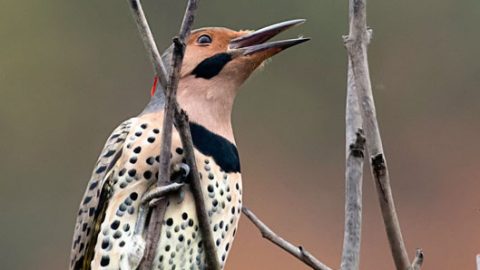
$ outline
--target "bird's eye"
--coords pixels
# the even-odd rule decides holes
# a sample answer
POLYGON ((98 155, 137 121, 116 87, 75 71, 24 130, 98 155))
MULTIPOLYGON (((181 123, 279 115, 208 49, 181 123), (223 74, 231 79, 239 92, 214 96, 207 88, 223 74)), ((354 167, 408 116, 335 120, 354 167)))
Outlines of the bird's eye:
POLYGON ((211 37, 207 35, 202 35, 198 37, 197 42, 198 44, 207 45, 211 43, 212 41, 211 37))

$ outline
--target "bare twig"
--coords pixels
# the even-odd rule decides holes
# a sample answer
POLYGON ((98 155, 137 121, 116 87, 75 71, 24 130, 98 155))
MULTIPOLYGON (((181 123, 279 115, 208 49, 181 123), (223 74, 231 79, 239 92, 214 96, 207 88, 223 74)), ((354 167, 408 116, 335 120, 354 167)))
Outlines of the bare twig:
MULTIPOLYGON (((166 97, 162 130, 162 137, 159 165, 159 175, 157 185, 160 187, 169 182, 171 156, 170 155, 172 139, 173 119, 176 107, 176 95, 185 49, 185 39, 189 36, 195 12, 197 6, 195 0, 189 0, 187 7, 178 36, 173 39, 174 45, 172 59, 172 68, 168 81, 165 95, 166 97)), ((159 239, 158 236, 161 230, 161 223, 158 221, 163 221, 166 207, 165 203, 157 205, 152 211, 152 215, 155 219, 151 219, 146 238, 147 239, 145 257, 140 269, 151 269, 159 239)))
MULTIPOLYGON (((195 198, 198 220, 199 218, 200 228, 205 245, 205 252, 207 269, 216 270, 220 268, 212 234, 210 229, 208 216, 204 203, 197 167, 196 167, 192 141, 188 122, 188 118, 184 112, 180 112, 176 100, 176 90, 178 86, 179 75, 185 50, 185 42, 190 33, 194 19, 194 15, 198 5, 198 0, 189 0, 178 36, 173 39, 174 47, 171 71, 170 77, 167 77, 167 73, 149 28, 139 1, 133 0, 130 1, 137 24, 146 48, 150 55, 157 76, 166 92, 165 112, 162 133, 162 146, 160 158, 159 181, 158 185, 161 186, 166 184, 168 180, 169 171, 172 125, 174 116, 185 150, 186 159, 190 166, 192 178, 192 192, 195 198)), ((147 234, 147 246, 144 259, 142 262, 140 269, 151 269, 154 252, 158 243, 158 237, 165 210, 165 203, 159 202, 152 212, 151 222, 147 234)))
POLYGON ((377 120, 370 79, 367 56, 367 47, 370 38, 370 34, 366 24, 366 0, 354 0, 350 2, 353 14, 350 23, 350 31, 346 43, 347 50, 351 60, 355 84, 361 110, 365 132, 368 152, 371 158, 371 166, 376 185, 385 226, 395 264, 398 270, 405 270, 410 268, 410 263, 401 232, 399 223, 395 208, 386 161, 384 153, 377 120))
POLYGON ((167 85, 168 78, 167 71, 163 62, 160 55, 147 21, 141 5, 140 0, 128 0, 130 4, 132 12, 143 42, 154 68, 156 75, 164 89, 166 89, 167 85))
POLYGON ((262 236, 289 253, 297 258, 313 269, 320 270, 333 270, 321 262, 312 255, 302 247, 293 245, 276 234, 266 225, 252 212, 246 207, 242 207, 242 211, 252 222, 261 232, 262 236))
POLYGON ((411 265, 411 270, 420 270, 421 267, 423 263, 424 257, 424 255, 422 249, 418 249, 417 248, 415 257, 411 265))
POLYGON ((207 269, 214 269, 216 270, 221 269, 219 262, 213 235, 211 230, 207 211, 204 200, 201 183, 194 155, 194 151, 190 129, 187 114, 183 110, 175 114, 175 124, 180 134, 187 164, 190 166, 191 174, 191 191, 195 200, 196 211, 199 222, 199 226, 205 248, 205 256, 207 265, 207 269))
MULTIPOLYGON (((363 171, 365 140, 363 136, 362 121, 355 84, 351 61, 350 57, 348 57, 347 83, 346 106, 346 164, 345 187, 345 215, 344 238, 341 262, 341 270, 355 270, 359 269, 361 241, 362 209, 362 199, 363 171)), ((353 0, 349 0, 349 21, 353 15, 353 0)))
MULTIPOLYGON (((167 96, 169 86, 172 87, 168 82, 167 72, 160 55, 139 0, 129 0, 133 15, 137 24, 141 36, 155 70, 156 75, 164 89, 167 89, 167 96)), ((159 199, 158 203, 153 207, 146 237, 146 248, 144 256, 138 269, 148 270, 151 269, 155 255, 156 248, 158 244, 158 235, 160 235, 162 224, 166 210, 166 197, 159 199)), ((164 123, 162 131, 162 137, 160 161, 159 174, 157 186, 159 187, 167 185, 169 180, 167 176, 169 172, 169 165, 171 142, 172 117, 165 113, 164 119, 164 123)))
POLYGON ((365 141, 361 129, 357 133, 356 141, 350 145, 350 152, 347 157, 346 166, 345 209, 344 241, 341 262, 341 270, 357 270, 359 267, 360 256, 361 236, 362 208, 362 179, 363 171, 364 145, 365 141))

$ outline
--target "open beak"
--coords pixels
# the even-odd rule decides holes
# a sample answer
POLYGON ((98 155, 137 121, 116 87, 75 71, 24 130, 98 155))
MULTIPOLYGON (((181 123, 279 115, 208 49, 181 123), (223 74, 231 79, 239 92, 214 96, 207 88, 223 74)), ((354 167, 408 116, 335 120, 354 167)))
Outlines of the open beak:
POLYGON ((275 36, 295 25, 303 24, 306 20, 304 19, 295 19, 271 25, 237 38, 230 40, 228 52, 234 57, 251 55, 260 52, 268 52, 268 57, 273 55, 283 50, 293 46, 310 40, 310 38, 305 38, 301 37, 297 38, 270 42, 266 42, 275 36))

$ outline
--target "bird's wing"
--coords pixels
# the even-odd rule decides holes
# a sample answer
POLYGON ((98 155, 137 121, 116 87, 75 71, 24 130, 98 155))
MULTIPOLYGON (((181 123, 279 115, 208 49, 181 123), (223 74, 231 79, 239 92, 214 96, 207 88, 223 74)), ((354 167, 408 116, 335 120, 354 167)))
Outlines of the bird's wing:
POLYGON ((70 269, 78 270, 83 269, 85 256, 88 256, 88 250, 93 249, 95 244, 90 240, 94 240, 98 225, 98 218, 101 216, 108 201, 110 183, 108 181, 111 170, 114 166, 121 154, 124 143, 130 131, 132 124, 136 122, 136 118, 131 118, 121 124, 116 128, 108 139, 103 149, 97 162, 80 205, 76 222, 73 241, 70 258, 70 269))

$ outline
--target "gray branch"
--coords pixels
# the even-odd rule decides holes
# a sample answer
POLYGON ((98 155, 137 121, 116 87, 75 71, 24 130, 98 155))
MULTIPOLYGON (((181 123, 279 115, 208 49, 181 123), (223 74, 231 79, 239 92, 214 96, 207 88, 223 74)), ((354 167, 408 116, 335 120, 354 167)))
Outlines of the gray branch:
MULTIPOLYGON (((363 169, 365 150, 365 139, 363 135, 362 120, 352 67, 351 59, 348 57, 347 83, 346 106, 346 165, 345 188, 345 215, 344 238, 341 265, 341 270, 358 270, 360 261, 361 236, 362 216, 362 201, 363 169)), ((353 0, 349 0, 349 20, 351 20, 353 13, 353 0)))
POLYGON ((318 270, 333 270, 321 262, 317 259, 301 246, 296 246, 290 243, 278 235, 274 232, 266 225, 252 212, 247 208, 243 206, 242 211, 259 230, 261 232, 262 236, 292 255, 309 266, 313 269, 318 270))
POLYGON ((410 269, 411 267, 405 247, 394 203, 388 170, 377 120, 368 66, 367 49, 371 34, 366 25, 366 0, 350 0, 352 16, 350 22, 350 28, 349 35, 345 41, 348 53, 351 60, 354 82, 361 110, 366 139, 367 150, 371 158, 370 160, 372 171, 376 186, 386 231, 390 246, 392 255, 397 269, 402 270, 410 269))
POLYGON ((187 115, 185 111, 181 110, 176 112, 175 117, 175 125, 179 131, 182 142, 187 163, 190 167, 191 173, 191 181, 190 183, 191 191, 195 199, 195 205, 198 218, 200 231, 203 236, 206 254, 205 255, 208 269, 221 269, 219 262, 213 235, 210 227, 210 223, 206 206, 203 195, 201 183, 194 155, 194 149, 187 115))
POLYGON ((168 78, 168 73, 164 64, 162 60, 146 18, 140 2, 140 0, 128 0, 130 4, 131 10, 141 37, 150 59, 155 71, 156 75, 164 89, 166 89, 168 78))
MULTIPOLYGON (((184 114, 179 114, 178 105, 176 101, 176 92, 178 85, 179 77, 185 50, 185 41, 189 38, 198 4, 198 0, 189 0, 178 36, 173 39, 174 45, 171 66, 171 75, 167 76, 167 70, 161 58, 144 14, 141 4, 139 0, 129 0, 131 8, 141 36, 149 55, 162 88, 166 90, 165 96, 166 98, 164 118, 162 132, 162 138, 160 159, 159 176, 157 185, 160 187, 165 186, 169 181, 170 155, 172 132, 174 117, 178 127, 188 127, 188 117, 184 114)), ((191 169, 192 179, 192 190, 196 204, 198 217, 202 234, 205 241, 207 268, 215 270, 220 269, 220 265, 217 258, 216 251, 209 225, 207 212, 205 208, 193 151, 191 136, 189 129, 183 128, 179 130, 182 140, 187 150, 185 155, 191 169)), ((153 210, 146 238, 147 245, 144 257, 139 269, 151 269, 157 245, 162 223, 166 208, 166 203, 160 201, 153 210)))
POLYGON ((349 58, 348 63, 347 94, 346 103, 346 159, 345 192, 345 214, 344 237, 341 265, 341 270, 357 270, 359 267, 361 239, 362 211, 362 191, 363 169, 365 146, 365 139, 363 135, 362 122, 353 76, 350 59, 349 58))

